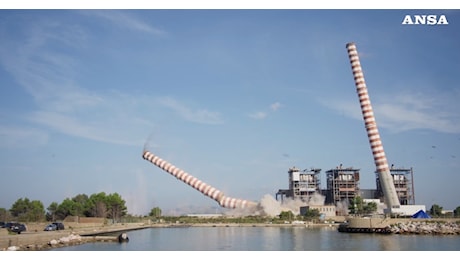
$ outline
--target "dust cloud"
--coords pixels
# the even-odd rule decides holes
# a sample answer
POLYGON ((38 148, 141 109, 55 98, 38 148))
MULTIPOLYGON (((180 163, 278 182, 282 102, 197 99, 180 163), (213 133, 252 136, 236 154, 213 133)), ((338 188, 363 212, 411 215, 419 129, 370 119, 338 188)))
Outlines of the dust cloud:
POLYGON ((300 200, 295 200, 288 198, 282 201, 278 201, 272 196, 268 194, 264 195, 255 207, 243 208, 238 208, 230 210, 225 213, 226 215, 237 216, 275 216, 279 215, 282 211, 290 211, 296 215, 300 214, 300 207, 305 206, 320 206, 324 205, 325 197, 320 194, 316 193, 311 196, 307 202, 300 200))

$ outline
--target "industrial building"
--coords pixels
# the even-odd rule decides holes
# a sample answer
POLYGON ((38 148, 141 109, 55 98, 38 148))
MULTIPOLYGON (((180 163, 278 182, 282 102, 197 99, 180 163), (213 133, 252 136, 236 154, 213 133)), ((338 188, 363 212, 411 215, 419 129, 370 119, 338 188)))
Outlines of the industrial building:
POLYGON ((359 169, 351 168, 353 167, 343 168, 341 165, 333 169, 326 171, 327 182, 326 199, 326 203, 335 205, 339 202, 347 201, 347 202, 360 195, 359 188, 359 169))
MULTIPOLYGON (((413 168, 396 168, 392 164, 390 168, 390 172, 396 190, 399 201, 401 205, 415 205, 415 198, 413 182, 413 168)), ((382 188, 377 174, 376 177, 376 188, 377 186, 376 194, 376 198, 383 200, 383 193, 382 188)))
POLYGON ((289 185, 289 189, 285 190, 281 189, 276 193, 276 199, 277 201, 279 196, 282 202, 286 198, 290 198, 294 200, 300 200, 308 203, 311 197, 321 192, 320 184, 321 184, 319 173, 320 174, 321 169, 316 168, 306 169, 301 171, 300 169, 295 167, 291 167, 288 171, 289 185))
MULTIPOLYGON (((382 204, 384 200, 382 188, 380 183, 379 174, 376 174, 376 189, 361 189, 360 184, 360 169, 349 167, 344 168, 341 164, 335 168, 326 171, 326 189, 322 189, 320 185, 321 184, 320 177, 321 169, 316 168, 301 170, 295 166, 288 169, 288 181, 289 189, 279 189, 276 195, 276 200, 284 201, 286 199, 300 200, 305 202, 306 210, 310 206, 318 208, 323 214, 326 209, 328 216, 332 216, 331 209, 339 210, 337 204, 343 206, 343 202, 349 203, 353 199, 358 196, 362 198, 366 201, 378 201, 382 204), (325 197, 325 205, 320 205, 313 203, 309 203, 311 198, 317 193, 325 197)), ((390 171, 395 188, 401 205, 415 205, 415 199, 413 181, 413 168, 397 168, 392 165, 390 171)), ((344 213, 334 212, 338 215, 342 215, 344 213)))

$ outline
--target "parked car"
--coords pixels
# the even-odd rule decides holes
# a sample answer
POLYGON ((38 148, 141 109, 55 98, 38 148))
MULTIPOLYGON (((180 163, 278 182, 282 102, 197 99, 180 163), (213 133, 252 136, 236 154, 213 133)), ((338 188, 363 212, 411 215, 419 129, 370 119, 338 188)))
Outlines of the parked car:
POLYGON ((5 224, 7 223, 3 222, 0 222, 0 228, 5 228, 5 224))
POLYGON ((65 228, 63 223, 59 222, 53 222, 52 224, 56 225, 56 230, 64 230, 65 228))
POLYGON ((54 224, 49 224, 45 227, 44 231, 53 231, 57 230, 57 226, 54 224))
POLYGON ((17 223, 7 223, 8 227, 9 225, 8 229, 12 232, 14 232, 18 234, 21 234, 21 232, 26 231, 27 231, 27 228, 25 224, 17 223))
POLYGON ((11 227, 13 227, 15 225, 20 224, 16 222, 6 222, 3 227, 7 229, 11 229, 11 227))
POLYGON ((13 222, 6 222, 3 227, 7 229, 8 229, 14 224, 16 223, 13 222))

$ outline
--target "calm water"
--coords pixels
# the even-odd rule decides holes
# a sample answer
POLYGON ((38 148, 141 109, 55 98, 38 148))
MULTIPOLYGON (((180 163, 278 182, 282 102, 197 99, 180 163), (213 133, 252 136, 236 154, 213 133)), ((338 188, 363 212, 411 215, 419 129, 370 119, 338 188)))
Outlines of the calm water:
POLYGON ((460 250, 460 236, 403 235, 389 235, 344 233, 338 232, 335 227, 312 228, 300 227, 181 227, 179 228, 152 228, 127 232, 130 241, 126 243, 98 242, 69 247, 55 249, 51 251, 456 251, 460 250))

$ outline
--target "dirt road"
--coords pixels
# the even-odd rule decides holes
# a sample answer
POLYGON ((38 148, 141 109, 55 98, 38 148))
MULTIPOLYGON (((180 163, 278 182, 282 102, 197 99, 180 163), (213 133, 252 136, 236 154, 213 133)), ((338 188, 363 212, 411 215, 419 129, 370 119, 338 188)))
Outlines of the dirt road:
MULTIPOLYGON (((11 247, 17 250, 45 250, 50 241, 55 240, 59 241, 60 239, 68 237, 72 235, 80 236, 89 238, 97 236, 101 237, 106 233, 120 234, 126 231, 148 228, 149 226, 145 225, 142 223, 131 223, 129 224, 119 224, 90 227, 85 227, 53 231, 45 231, 29 229, 29 231, 22 232, 21 234, 12 233, 3 228, 0 231, 0 251, 4 251, 11 247)), ((85 240, 81 242, 87 241, 85 240)))

